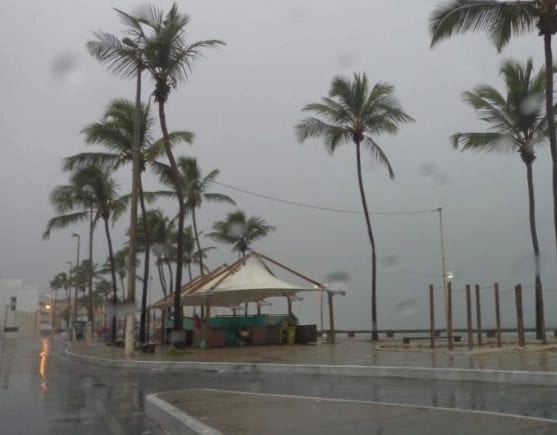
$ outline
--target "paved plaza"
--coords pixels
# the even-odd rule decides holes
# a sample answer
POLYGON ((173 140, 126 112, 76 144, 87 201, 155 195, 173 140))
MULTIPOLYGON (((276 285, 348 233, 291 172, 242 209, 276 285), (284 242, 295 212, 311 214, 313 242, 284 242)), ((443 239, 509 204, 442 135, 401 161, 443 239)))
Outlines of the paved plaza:
MULTIPOLYGON (((145 353, 138 350, 131 356, 125 356, 124 349, 99 343, 75 342, 70 344, 68 354, 95 363, 125 367, 153 368, 157 367, 190 368, 205 370, 235 370, 239 372, 324 374, 328 372, 375 376, 423 377, 423 373, 410 370, 425 370, 429 373, 450 373, 446 380, 469 380, 528 383, 530 379, 538 384, 557 385, 557 342, 542 345, 532 342, 522 348, 508 339, 500 349, 492 343, 469 350, 465 343, 458 346, 451 352, 441 346, 433 350, 424 345, 405 346, 396 338, 373 343, 363 338, 341 338, 333 345, 322 342, 312 345, 244 346, 203 350, 195 348, 175 350, 171 346, 161 345, 156 347, 155 353, 145 353)), ((239 434, 273 434, 277 433, 334 434, 348 431, 365 434, 445 434, 451 432, 458 434, 478 433, 493 434, 557 434, 557 421, 493 413, 440 408, 306 397, 259 394, 209 389, 186 390, 162 392, 147 397, 146 412, 170 433, 239 434)))

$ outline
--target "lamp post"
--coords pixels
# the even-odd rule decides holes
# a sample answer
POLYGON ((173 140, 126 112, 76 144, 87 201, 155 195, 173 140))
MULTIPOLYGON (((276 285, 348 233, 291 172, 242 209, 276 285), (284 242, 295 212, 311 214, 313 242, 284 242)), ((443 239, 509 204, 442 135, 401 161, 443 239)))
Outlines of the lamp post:
MULTIPOLYGON (((77 238, 77 244, 76 263, 76 267, 79 267, 80 263, 80 235, 76 233, 73 233, 72 236, 73 238, 77 238)), ((77 322, 77 294, 78 292, 77 287, 77 283, 75 283, 74 288, 74 309, 73 318, 74 322, 77 322)))
MULTIPOLYGON (((68 305, 67 303, 68 315, 67 319, 68 321, 68 326, 67 324, 68 329, 72 329, 71 323, 72 321, 72 305, 71 288, 69 291, 68 305)), ((73 265, 72 261, 66 261, 66 264, 69 264, 68 281, 68 287, 70 287, 72 274, 73 266, 73 265)), ((74 301, 74 305, 76 303, 75 299, 74 301)), ((74 322, 77 319, 73 319, 74 322)), ((70 339, 72 338, 70 335, 70 339)))

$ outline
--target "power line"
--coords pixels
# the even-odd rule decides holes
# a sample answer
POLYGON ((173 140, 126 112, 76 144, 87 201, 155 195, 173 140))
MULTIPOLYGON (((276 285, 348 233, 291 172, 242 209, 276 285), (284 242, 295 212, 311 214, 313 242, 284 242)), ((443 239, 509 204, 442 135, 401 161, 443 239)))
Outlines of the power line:
MULTIPOLYGON (((348 214, 363 214, 363 211, 342 209, 318 206, 299 202, 282 199, 259 193, 250 191, 230 185, 223 183, 214 181, 214 184, 237 191, 242 193, 276 202, 282 203, 295 206, 325 211, 348 214)), ((406 215, 421 214, 437 212, 437 209, 430 209, 426 210, 414 210, 408 211, 386 212, 371 212, 372 215, 406 215)))

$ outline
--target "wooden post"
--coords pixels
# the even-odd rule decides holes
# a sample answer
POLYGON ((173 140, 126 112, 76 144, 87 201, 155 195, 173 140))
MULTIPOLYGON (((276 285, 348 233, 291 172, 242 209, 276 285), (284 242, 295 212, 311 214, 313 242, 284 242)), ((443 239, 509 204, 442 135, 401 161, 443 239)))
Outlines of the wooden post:
POLYGON ((206 301, 205 312, 205 317, 204 332, 205 348, 208 349, 210 348, 211 340, 210 313, 211 305, 209 300, 206 301))
POLYGON ((478 342, 478 346, 481 347, 482 345, 482 332, 481 311, 480 289, 480 287, 477 283, 475 286, 476 308, 477 331, 478 342))
POLYGON ((291 316, 292 314, 292 302, 289 296, 286 297, 287 299, 288 315, 291 316))
POLYGON ((470 350, 473 349, 473 341, 472 322, 472 318, 471 295, 471 290, 470 285, 466 284, 466 299, 467 321, 467 333, 468 347, 470 350))
MULTIPOLYGON (((545 318, 544 311, 545 310, 541 309, 538 314, 540 319, 541 335, 541 340, 543 344, 547 344, 545 326, 545 318)), ((536 286, 536 299, 539 303, 542 308, 543 306, 543 291, 541 282, 539 282, 536 286)))
POLYGON ((434 287, 431 283, 429 286, 429 291, 430 313, 430 344, 431 348, 435 348, 435 331, 434 310, 434 287))
POLYGON ((335 344, 334 319, 333 299, 333 295, 331 292, 327 292, 328 299, 329 317, 329 332, 327 338, 327 342, 330 344, 335 344))
POLYGON ((500 310, 499 291, 499 287, 498 283, 494 283, 495 308, 496 322, 496 333, 497 347, 501 347, 502 345, 501 334, 501 321, 500 310))
POLYGON ((449 350, 453 350, 453 339, 452 316, 452 283, 449 281, 447 284, 447 322, 448 346, 449 350))
POLYGON ((521 347, 525 346, 524 326, 523 319, 522 295, 522 289, 520 284, 515 286, 515 298, 516 302, 517 320, 517 325, 519 345, 521 347))

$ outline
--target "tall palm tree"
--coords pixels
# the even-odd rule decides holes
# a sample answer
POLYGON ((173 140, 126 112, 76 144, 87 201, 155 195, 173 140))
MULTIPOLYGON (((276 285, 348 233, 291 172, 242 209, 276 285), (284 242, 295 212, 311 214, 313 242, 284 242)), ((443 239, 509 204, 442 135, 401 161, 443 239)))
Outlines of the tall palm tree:
POLYGON ((390 177, 394 179, 394 172, 386 155, 376 142, 374 136, 384 133, 395 134, 398 130, 399 124, 410 122, 414 120, 403 111, 398 101, 394 96, 394 87, 386 83, 377 83, 370 88, 366 74, 354 74, 352 79, 338 76, 333 79, 328 96, 323 98, 320 103, 307 104, 302 111, 312 112, 319 116, 307 118, 296 125, 297 139, 302 142, 309 138, 323 137, 328 152, 333 153, 340 144, 353 143, 356 149, 356 165, 358 182, 371 250, 372 273, 371 282, 371 298, 372 340, 378 340, 376 300, 376 284, 377 280, 376 259, 376 248, 363 183, 361 165, 361 145, 365 146, 376 160, 386 167, 390 177))
POLYGON ((430 17, 430 32, 432 36, 431 46, 458 33, 463 33, 469 31, 486 31, 499 52, 508 43, 511 37, 533 31, 537 31, 544 41, 545 69, 545 108, 547 116, 547 125, 552 161, 552 174, 554 225, 557 246, 557 143, 555 121, 555 110, 553 101, 554 85, 554 68, 552 48, 552 37, 557 31, 557 0, 510 0, 506 1, 486 0, 451 0, 437 7, 430 17))
MULTIPOLYGON (((69 185, 56 186, 51 193, 50 199, 56 210, 60 215, 50 219, 43 237, 47 238, 51 230, 64 228, 70 225, 87 219, 89 209, 92 210, 91 216, 93 225, 100 220, 103 220, 107 240, 110 260, 113 289, 113 303, 117 304, 117 285, 113 250, 109 224, 110 220, 115 221, 126 209, 128 197, 119 197, 116 192, 117 186, 109 171, 95 166, 91 166, 75 170, 72 174, 69 185)), ((93 316, 91 299, 89 310, 90 321, 93 316)), ((112 335, 115 341, 115 327, 112 335)), ((115 317, 113 322, 115 326, 115 317)))
POLYGON ((535 203, 532 165, 535 159, 534 145, 544 142, 547 136, 547 124, 543 105, 545 88, 545 73, 543 69, 535 74, 531 58, 524 64, 511 60, 503 62, 500 72, 506 87, 506 95, 502 95, 497 89, 488 85, 481 85, 463 94, 464 101, 476 111, 479 119, 487 122, 490 126, 488 132, 478 132, 458 133, 452 136, 452 143, 456 149, 460 144, 462 151, 501 152, 516 150, 526 166, 526 176, 528 189, 529 221, 535 264, 536 314, 536 337, 545 341, 545 331, 543 317, 543 296, 541 284, 539 249, 535 215, 535 203))
POLYGON ((139 195, 140 181, 141 114, 141 78, 144 67, 142 60, 142 55, 138 42, 145 36, 140 21, 136 18, 120 10, 115 9, 121 20, 126 27, 125 37, 120 40, 117 36, 100 31, 94 33, 94 39, 88 41, 86 45, 91 55, 95 57, 102 63, 107 65, 109 70, 122 77, 127 78, 135 76, 136 80, 136 88, 134 118, 132 154, 132 183, 130 221, 129 253, 130 259, 128 298, 133 302, 135 298, 135 275, 136 271, 133 267, 136 257, 136 248, 135 244, 137 217, 137 204, 139 195))
POLYGON ((207 234, 206 236, 218 242, 233 245, 231 250, 239 252, 243 256, 245 256, 251 244, 257 240, 266 236, 275 230, 275 227, 268 225, 264 219, 256 216, 247 217, 243 211, 239 210, 228 213, 224 221, 218 221, 213 224, 213 231, 207 234))
MULTIPOLYGON (((180 180, 183 189, 186 211, 192 214, 193 235, 197 248, 198 252, 203 252, 199 239, 199 233, 196 215, 196 209, 201 207, 203 201, 215 203, 227 203, 233 205, 237 205, 230 197, 224 194, 207 192, 208 190, 215 181, 221 171, 214 169, 204 176, 203 175, 196 158, 188 157, 179 157, 177 163, 180 173, 180 180)), ((161 177, 161 181, 167 185, 173 185, 171 169, 168 165, 158 164, 155 168, 161 177)), ((203 256, 199 257, 200 274, 204 274, 203 256)))
MULTIPOLYGON (((101 119, 88 125, 82 130, 87 144, 100 144, 106 148, 108 152, 87 152, 68 157, 64 161, 64 167, 69 170, 93 165, 116 169, 133 162, 133 151, 136 107, 131 101, 124 99, 112 99, 108 105, 101 119)), ((140 140, 139 156, 140 160, 139 196, 142 217, 146 215, 146 194, 143 187, 142 175, 149 165, 156 165, 158 160, 164 153, 164 146, 162 140, 155 141, 153 132, 155 121, 150 112, 150 104, 141 105, 140 140)), ((143 250, 145 256, 143 277, 142 300, 146 298, 149 277, 150 255, 149 228, 144 226, 141 230, 144 243, 143 250)), ((193 139, 193 133, 186 131, 174 131, 169 134, 172 145, 182 142, 191 143, 193 139)), ((132 266, 128 262, 128 275, 132 266)), ((135 288, 135 286, 128 283, 128 288, 135 288)), ((145 225, 147 221, 143 218, 141 223, 145 225)), ((133 229, 130 225, 129 233, 133 233, 133 229)), ((134 251, 138 249, 134 242, 134 251)))
POLYGON ((176 272, 174 306, 174 329, 182 332, 182 312, 180 296, 181 292, 184 245, 183 235, 185 214, 185 195, 180 182, 180 173, 172 150, 170 136, 168 131, 165 107, 172 89, 188 78, 194 64, 198 60, 203 56, 203 51, 208 48, 215 48, 224 44, 221 40, 206 40, 189 43, 186 39, 186 31, 191 18, 187 15, 180 12, 175 3, 165 15, 157 6, 150 5, 143 8, 135 18, 150 32, 139 40, 138 46, 141 52, 144 69, 148 71, 155 83, 154 100, 158 105, 159 121, 163 137, 165 150, 171 169, 179 207, 178 224, 178 234, 176 256, 177 267, 176 272))

